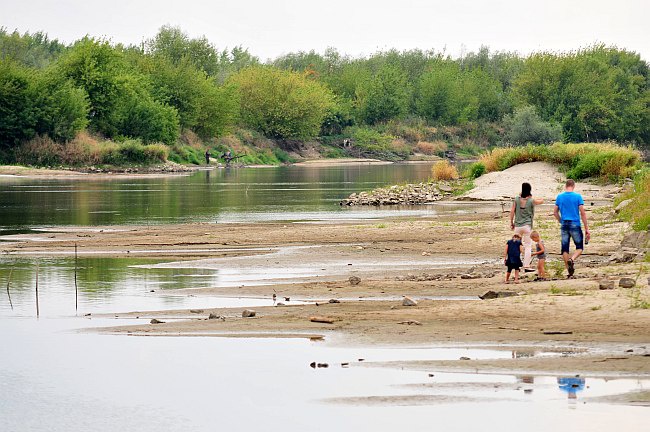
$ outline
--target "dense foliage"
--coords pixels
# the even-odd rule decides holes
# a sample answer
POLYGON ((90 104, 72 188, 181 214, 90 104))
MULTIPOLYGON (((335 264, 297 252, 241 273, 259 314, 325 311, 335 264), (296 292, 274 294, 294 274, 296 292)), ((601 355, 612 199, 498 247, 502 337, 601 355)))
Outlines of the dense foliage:
POLYGON ((650 140, 650 76, 648 64, 635 53, 613 47, 596 45, 570 53, 537 53, 524 58, 512 53, 491 52, 486 48, 458 59, 428 50, 383 51, 366 58, 349 58, 330 48, 322 54, 313 51, 288 54, 263 64, 242 47, 220 50, 204 37, 191 38, 179 28, 164 26, 158 34, 138 47, 117 45, 87 37, 67 46, 40 33, 21 34, 0 29, 0 158, 15 160, 16 149, 30 141, 46 137, 57 143, 68 143, 85 130, 99 138, 121 142, 132 139, 171 146, 169 156, 180 160, 200 160, 192 151, 183 159, 180 149, 186 136, 195 136, 216 150, 220 139, 244 129, 283 141, 319 138, 328 154, 339 155, 346 151, 336 145, 349 138, 355 153, 402 159, 415 152, 425 155, 439 154, 451 144, 461 153, 476 153, 487 146, 568 141, 614 141, 645 146, 650 140))

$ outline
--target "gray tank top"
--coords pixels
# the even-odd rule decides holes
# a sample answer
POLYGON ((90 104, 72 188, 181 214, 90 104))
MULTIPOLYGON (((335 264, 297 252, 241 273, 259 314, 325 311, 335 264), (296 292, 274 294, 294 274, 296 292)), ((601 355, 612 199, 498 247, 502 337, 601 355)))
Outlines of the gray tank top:
POLYGON ((517 196, 514 201, 515 207, 515 214, 514 223, 516 227, 524 226, 525 225, 529 225, 532 230, 533 225, 534 211, 534 201, 532 197, 529 197, 522 208, 521 203, 520 196, 517 196))

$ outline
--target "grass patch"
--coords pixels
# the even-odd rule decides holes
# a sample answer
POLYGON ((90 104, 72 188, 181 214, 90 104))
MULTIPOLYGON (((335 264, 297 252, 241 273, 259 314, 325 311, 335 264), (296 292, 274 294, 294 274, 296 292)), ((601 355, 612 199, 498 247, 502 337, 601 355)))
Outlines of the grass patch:
POLYGON ((622 219, 632 223, 634 229, 638 231, 648 230, 650 227, 650 167, 645 166, 635 177, 632 188, 616 200, 615 205, 625 200, 631 200, 629 204, 621 210, 619 215, 622 219))
POLYGON ((560 166, 567 176, 576 180, 591 177, 598 177, 604 180, 612 181, 632 176, 635 171, 639 168, 641 161, 640 153, 635 149, 610 143, 604 144, 589 143, 573 144, 555 143, 549 146, 543 145, 531 145, 516 147, 503 147, 494 149, 482 155, 480 161, 488 172, 501 171, 518 164, 538 161, 551 163, 560 166))

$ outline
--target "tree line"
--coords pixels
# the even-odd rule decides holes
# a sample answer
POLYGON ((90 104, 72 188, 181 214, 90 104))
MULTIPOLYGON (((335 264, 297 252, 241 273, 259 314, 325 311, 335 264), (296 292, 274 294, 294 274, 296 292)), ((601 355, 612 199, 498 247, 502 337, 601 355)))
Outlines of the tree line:
POLYGON ((506 52, 492 52, 486 47, 457 59, 440 52, 418 50, 386 50, 364 58, 352 58, 330 48, 321 54, 313 51, 292 53, 264 62, 240 47, 222 51, 205 38, 191 38, 179 28, 166 26, 140 46, 128 46, 86 37, 66 46, 42 33, 18 33, 0 29, 0 150, 6 152, 37 136, 47 136, 58 142, 66 142, 85 129, 116 141, 134 137, 145 143, 158 142, 173 145, 185 131, 191 131, 207 142, 241 127, 257 131, 268 137, 283 140, 345 135, 350 128, 370 128, 393 121, 419 121, 435 127, 490 123, 504 130, 504 140, 513 144, 528 142, 613 140, 626 143, 650 143, 650 76, 647 63, 636 53, 614 47, 595 45, 567 53, 539 52, 526 57, 506 52))

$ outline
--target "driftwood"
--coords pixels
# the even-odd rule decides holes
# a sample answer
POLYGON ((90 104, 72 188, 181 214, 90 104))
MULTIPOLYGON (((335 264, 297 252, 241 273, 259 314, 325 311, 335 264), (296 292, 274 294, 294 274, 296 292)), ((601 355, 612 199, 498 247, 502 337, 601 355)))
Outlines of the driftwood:
POLYGON ((335 319, 321 316, 313 316, 309 318, 311 322, 320 323, 333 324, 335 321, 335 319))

